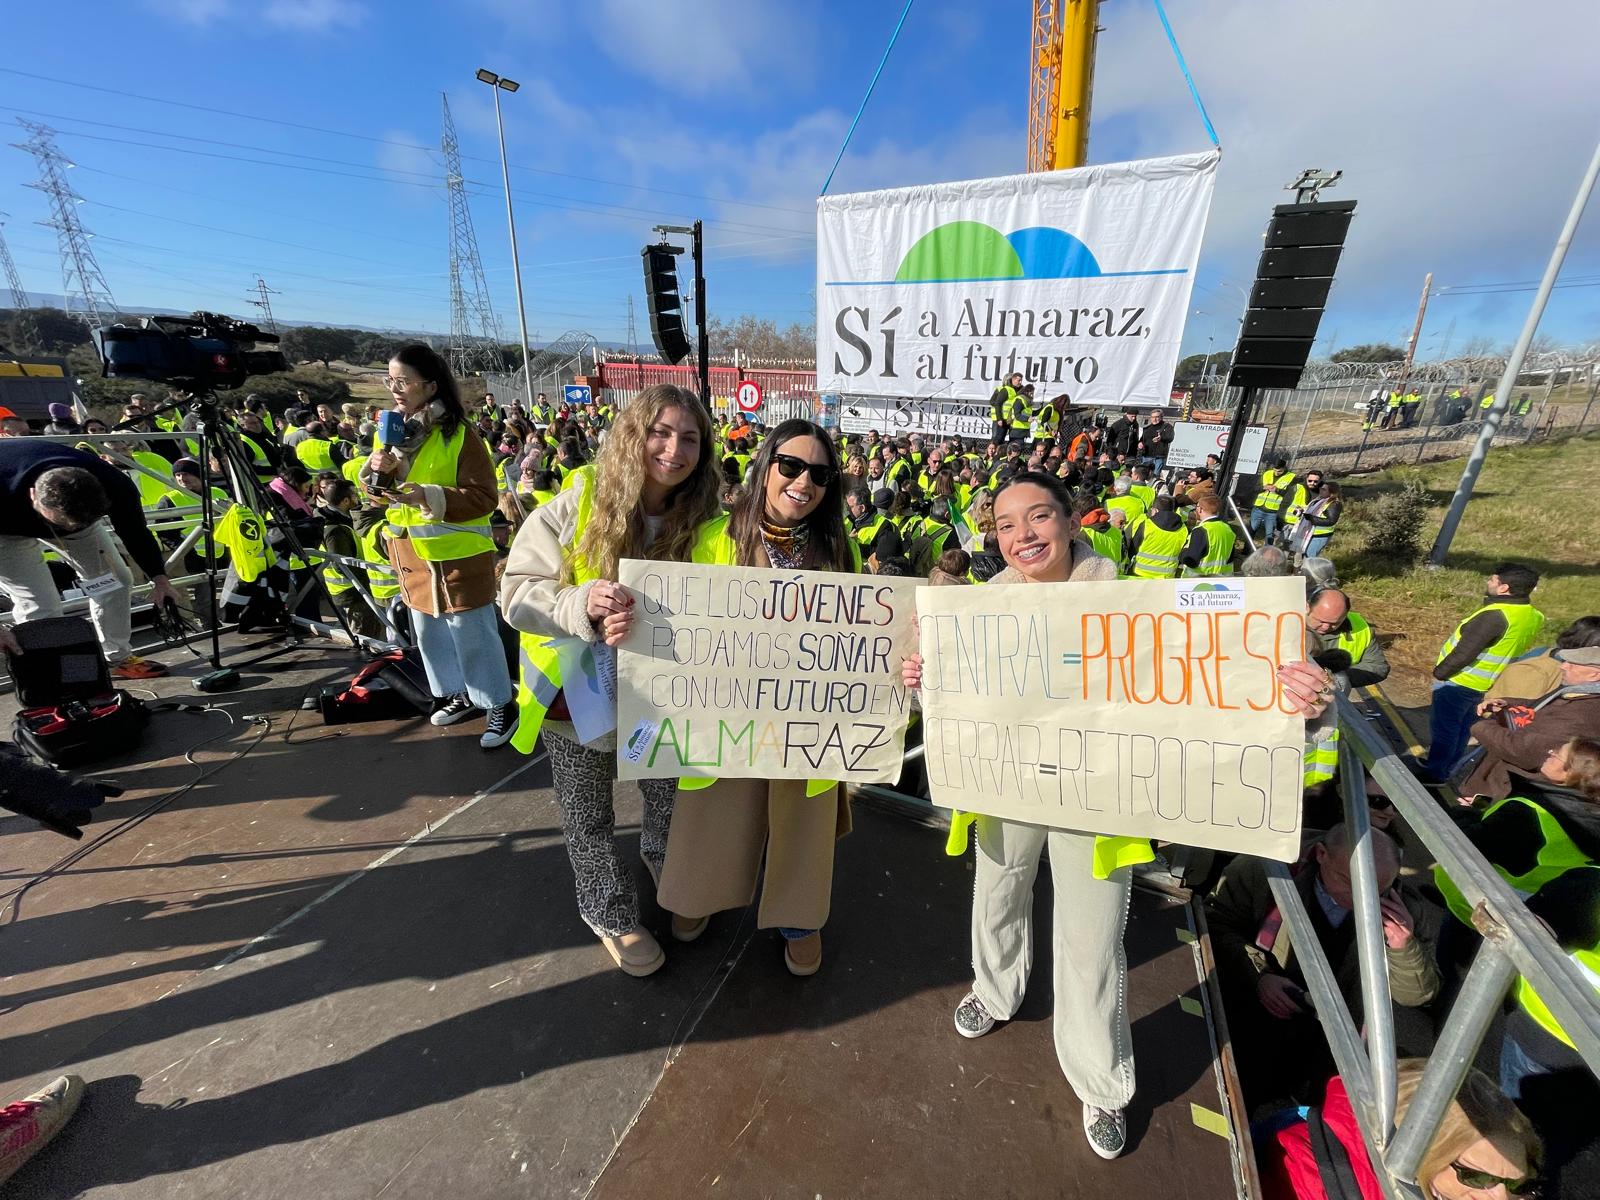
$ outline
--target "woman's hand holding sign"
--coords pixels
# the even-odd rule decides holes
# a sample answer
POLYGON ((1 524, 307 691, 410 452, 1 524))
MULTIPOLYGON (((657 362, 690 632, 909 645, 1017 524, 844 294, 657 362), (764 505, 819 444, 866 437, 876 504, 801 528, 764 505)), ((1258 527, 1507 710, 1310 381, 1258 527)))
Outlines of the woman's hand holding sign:
POLYGON ((634 619, 634 599, 627 589, 610 580, 598 580, 591 586, 586 605, 587 615, 606 645, 615 647, 628 635, 634 619))

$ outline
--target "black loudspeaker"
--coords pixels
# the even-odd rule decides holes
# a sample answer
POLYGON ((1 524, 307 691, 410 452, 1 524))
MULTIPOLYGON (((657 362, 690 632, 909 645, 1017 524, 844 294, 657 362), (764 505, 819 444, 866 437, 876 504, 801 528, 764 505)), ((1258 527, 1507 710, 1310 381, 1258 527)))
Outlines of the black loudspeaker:
POLYGON ((674 248, 658 244, 645 247, 642 252, 646 298, 652 339, 657 350, 667 362, 675 364, 687 357, 691 348, 684 327, 682 304, 679 292, 674 248))
POLYGON ((1276 205, 1264 239, 1263 249, 1228 378, 1229 385, 1262 388, 1292 388, 1297 385, 1313 345, 1355 207, 1355 201, 1276 205))

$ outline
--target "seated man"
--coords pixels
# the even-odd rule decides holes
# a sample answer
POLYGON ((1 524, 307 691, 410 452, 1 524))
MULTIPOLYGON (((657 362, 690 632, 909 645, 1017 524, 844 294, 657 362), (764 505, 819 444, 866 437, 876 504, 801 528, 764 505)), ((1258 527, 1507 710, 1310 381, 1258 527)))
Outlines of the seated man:
MULTIPOLYGON (((1288 929, 1271 893, 1263 861, 1242 856, 1231 863, 1207 903, 1207 916, 1240 1076, 1251 1104, 1296 1094, 1310 1082, 1324 1079, 1334 1069, 1288 929)), ((1341 824, 1328 831, 1294 871, 1294 883, 1357 1027, 1363 1020, 1355 929, 1348 830, 1341 824)), ((1403 896, 1395 886, 1400 864, 1397 846, 1387 834, 1373 830, 1373 844, 1391 996, 1395 1005, 1415 1009, 1430 1002, 1439 991, 1440 977, 1433 949, 1415 930, 1421 905, 1403 896)), ((1426 1030, 1413 1030, 1410 1041, 1427 1043, 1426 1030)), ((1397 1037, 1406 1041, 1404 1028, 1397 1027, 1397 1037)))
POLYGON ((1461 786, 1464 799, 1480 795, 1496 800, 1507 798, 1516 785, 1513 774, 1536 779, 1548 753, 1574 738, 1600 738, 1600 646, 1556 650, 1553 656, 1560 666, 1563 683, 1544 697, 1533 699, 1498 698, 1482 701, 1477 710, 1480 719, 1470 729, 1485 753, 1461 786))

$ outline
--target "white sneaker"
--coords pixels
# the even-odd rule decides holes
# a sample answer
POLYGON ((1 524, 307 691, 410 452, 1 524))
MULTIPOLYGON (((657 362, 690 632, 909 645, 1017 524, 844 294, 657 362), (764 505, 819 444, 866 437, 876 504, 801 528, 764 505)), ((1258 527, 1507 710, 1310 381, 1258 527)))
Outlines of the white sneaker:
POLYGON ((1115 1159, 1123 1153, 1127 1142, 1127 1121, 1124 1109, 1111 1110, 1083 1104, 1083 1128, 1091 1148, 1099 1157, 1109 1160, 1115 1159))
POLYGON ((448 698, 430 717, 430 723, 435 726, 449 726, 474 714, 477 710, 465 692, 448 698))

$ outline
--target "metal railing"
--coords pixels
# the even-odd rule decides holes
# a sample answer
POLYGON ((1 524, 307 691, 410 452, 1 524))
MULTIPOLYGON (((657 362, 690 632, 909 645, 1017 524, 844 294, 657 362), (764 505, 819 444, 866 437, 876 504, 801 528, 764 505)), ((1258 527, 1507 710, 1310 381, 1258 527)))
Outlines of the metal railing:
POLYGON ((1337 699, 1341 788, 1345 820, 1350 836, 1355 927, 1366 1038, 1359 1033, 1286 865, 1267 863, 1271 890, 1291 936, 1313 1001, 1384 1191, 1395 1200, 1417 1196, 1416 1172, 1468 1070, 1512 981, 1519 975, 1529 979, 1591 1070, 1600 1075, 1600 995, 1510 887, 1347 699, 1337 699), (1397 1057, 1364 772, 1368 771, 1472 907, 1474 928, 1484 937, 1463 986, 1443 1022, 1442 1031, 1406 1113, 1396 1128, 1397 1057))

